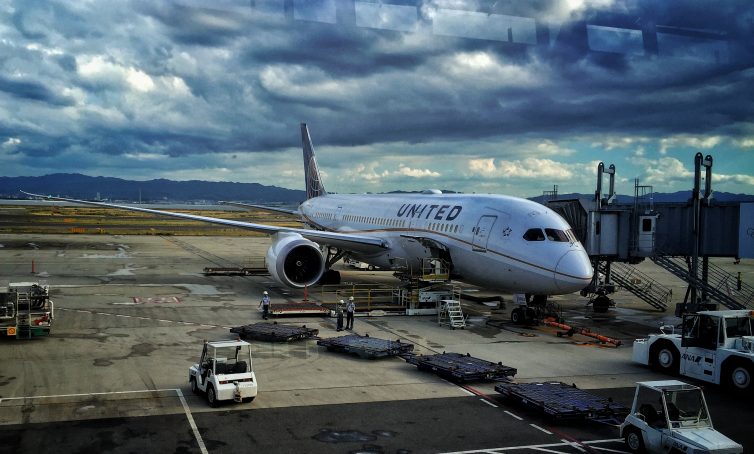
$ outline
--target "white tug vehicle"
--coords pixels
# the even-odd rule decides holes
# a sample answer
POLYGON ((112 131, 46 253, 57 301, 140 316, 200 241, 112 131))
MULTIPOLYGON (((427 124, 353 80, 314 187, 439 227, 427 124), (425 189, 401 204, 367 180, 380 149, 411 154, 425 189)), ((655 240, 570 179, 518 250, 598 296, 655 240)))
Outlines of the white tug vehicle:
POLYGON ((205 342, 200 361, 189 368, 189 381, 192 391, 197 394, 201 392, 206 393, 207 401, 211 407, 216 407, 221 400, 232 400, 236 402, 252 402, 257 394, 257 382, 252 367, 250 343, 240 340, 234 341, 223 341, 205 342))
POLYGON ((650 366, 654 369, 673 375, 681 375, 751 393, 754 389, 754 337, 752 330, 754 311, 746 310, 722 310, 720 311, 701 311, 695 314, 684 315, 681 333, 677 335, 672 326, 663 326, 659 334, 651 334, 646 338, 635 340, 633 346, 633 361, 650 366))
POLYGON ((624 439, 629 450, 634 453, 733 454, 743 453, 743 447, 714 429, 702 390, 698 387, 676 380, 638 382, 631 412, 620 427, 620 434, 624 439))

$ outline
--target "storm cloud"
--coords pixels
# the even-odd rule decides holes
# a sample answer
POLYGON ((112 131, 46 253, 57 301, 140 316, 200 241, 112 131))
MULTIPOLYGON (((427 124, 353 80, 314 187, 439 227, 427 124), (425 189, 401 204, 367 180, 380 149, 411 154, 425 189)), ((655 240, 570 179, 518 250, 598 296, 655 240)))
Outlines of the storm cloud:
POLYGON ((601 160, 616 162, 625 193, 635 177, 649 181, 659 190, 686 189, 684 179, 696 151, 716 154, 716 173, 722 190, 753 193, 754 158, 754 5, 749 1, 495 1, 448 0, 369 3, 361 0, 296 2, 273 0, 205 2, 194 1, 136 2, 0 2, 0 153, 7 176, 37 175, 59 171, 131 178, 201 178, 301 187, 298 122, 310 124, 321 167, 336 180, 327 187, 342 192, 409 190, 437 187, 470 192, 505 192, 530 196, 557 183, 565 190, 590 192, 594 174, 587 171, 601 160), (663 180, 662 168, 675 173, 663 180))

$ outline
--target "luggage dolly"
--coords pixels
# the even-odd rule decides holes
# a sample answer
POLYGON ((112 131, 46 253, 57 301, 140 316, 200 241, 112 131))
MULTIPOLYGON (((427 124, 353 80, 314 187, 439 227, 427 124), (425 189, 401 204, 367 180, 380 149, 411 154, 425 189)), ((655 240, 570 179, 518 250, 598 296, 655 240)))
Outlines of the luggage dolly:
POLYGON ((414 345, 409 343, 404 343, 399 340, 393 341, 355 334, 318 340, 316 344, 326 347, 328 351, 331 351, 356 354, 362 358, 374 359, 384 357, 408 354, 413 350, 414 345))
POLYGON ((572 420, 577 419, 594 421, 617 426, 621 424, 630 411, 627 407, 614 402, 611 398, 604 398, 561 382, 541 382, 535 383, 513 384, 509 383, 496 385, 495 390, 505 396, 506 400, 533 408, 555 420, 572 420))
POLYGON ((271 342, 288 342, 296 340, 308 339, 317 336, 319 332, 318 329, 308 328, 304 325, 300 327, 273 322, 271 323, 257 323, 230 328, 230 332, 237 334, 242 338, 271 342))
POLYGON ((469 354, 449 353, 442 352, 442 354, 428 355, 401 355, 408 363, 416 365, 419 370, 432 372, 441 377, 454 382, 467 382, 485 380, 508 381, 517 373, 517 369, 504 365, 500 362, 496 363, 473 357, 469 354))

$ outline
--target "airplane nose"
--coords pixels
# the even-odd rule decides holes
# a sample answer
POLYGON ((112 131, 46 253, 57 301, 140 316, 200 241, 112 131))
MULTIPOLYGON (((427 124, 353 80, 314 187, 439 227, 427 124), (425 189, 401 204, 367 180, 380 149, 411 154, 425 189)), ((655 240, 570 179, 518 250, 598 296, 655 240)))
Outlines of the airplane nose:
POLYGON ((591 280, 594 272, 587 254, 583 251, 568 251, 561 257, 556 266, 554 277, 556 287, 565 292, 575 292, 584 288, 591 280))

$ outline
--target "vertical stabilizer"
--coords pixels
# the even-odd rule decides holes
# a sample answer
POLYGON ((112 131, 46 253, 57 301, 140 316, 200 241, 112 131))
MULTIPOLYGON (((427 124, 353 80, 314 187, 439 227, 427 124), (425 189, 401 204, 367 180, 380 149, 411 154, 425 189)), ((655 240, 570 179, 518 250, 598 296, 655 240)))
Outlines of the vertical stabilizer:
POLYGON ((303 148, 303 154, 307 199, 320 196, 326 195, 327 193, 321 180, 315 157, 314 151, 308 129, 306 123, 301 123, 301 129, 303 148))

